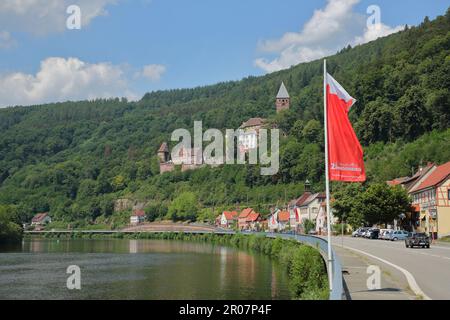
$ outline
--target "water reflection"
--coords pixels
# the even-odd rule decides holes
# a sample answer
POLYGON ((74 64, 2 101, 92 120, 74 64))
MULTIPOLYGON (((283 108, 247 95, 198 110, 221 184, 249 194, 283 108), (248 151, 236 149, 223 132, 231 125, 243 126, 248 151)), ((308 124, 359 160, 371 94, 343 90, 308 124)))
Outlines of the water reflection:
POLYGON ((30 299, 289 299, 286 276, 278 265, 265 256, 252 254, 231 248, 203 243, 157 240, 91 240, 77 239, 69 240, 36 239, 24 241, 20 248, 10 248, 0 255, 0 298, 5 299, 25 298, 30 299), (67 266, 72 264, 79 265, 82 271, 82 290, 77 292, 69 291, 65 288, 67 266))

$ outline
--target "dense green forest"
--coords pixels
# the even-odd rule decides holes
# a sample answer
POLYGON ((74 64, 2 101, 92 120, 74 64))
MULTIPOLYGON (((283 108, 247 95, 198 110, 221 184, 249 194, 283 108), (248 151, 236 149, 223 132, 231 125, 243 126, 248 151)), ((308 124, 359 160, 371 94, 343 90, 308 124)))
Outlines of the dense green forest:
MULTIPOLYGON (((148 93, 138 102, 116 99, 60 103, 26 107, 13 107, 0 110, 0 204, 11 208, 16 214, 16 221, 28 221, 37 212, 49 212, 58 223, 81 227, 94 223, 119 225, 128 219, 126 214, 114 213, 114 201, 122 197, 146 203, 146 211, 150 219, 164 218, 209 220, 224 208, 252 206, 266 214, 270 205, 282 205, 303 192, 305 179, 311 180, 316 191, 322 190, 324 180, 322 76, 322 61, 314 61, 260 77, 249 77, 242 80, 191 89, 181 89, 148 93), (224 166, 217 168, 203 168, 195 171, 160 174, 156 152, 163 141, 169 141, 173 130, 179 128, 193 129, 193 121, 202 120, 204 128, 237 128, 250 117, 266 117, 283 131, 280 154, 280 172, 274 176, 261 176, 257 166, 224 166), (275 95, 282 80, 291 94, 291 109, 277 115, 275 111, 275 95)), ((358 101, 349 114, 365 150, 369 184, 409 174, 421 164, 431 161, 442 163, 450 160, 450 9, 446 14, 431 21, 427 18, 418 26, 405 28, 402 32, 353 48, 349 47, 328 58, 328 70, 358 101)))

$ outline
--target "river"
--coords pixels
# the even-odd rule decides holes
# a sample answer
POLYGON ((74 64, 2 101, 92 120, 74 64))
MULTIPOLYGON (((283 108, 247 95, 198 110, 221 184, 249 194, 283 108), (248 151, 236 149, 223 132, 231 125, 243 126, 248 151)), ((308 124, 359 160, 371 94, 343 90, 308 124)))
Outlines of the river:
POLYGON ((143 299, 147 300, 184 299, 226 300, 235 299, 265 300, 270 299, 290 299, 287 277, 283 268, 266 256, 242 251, 232 248, 204 243, 163 240, 91 239, 26 239, 18 246, 0 247, 0 299, 143 299), (79 266, 81 274, 81 290, 69 290, 66 284, 68 276, 67 268, 72 265, 79 266))

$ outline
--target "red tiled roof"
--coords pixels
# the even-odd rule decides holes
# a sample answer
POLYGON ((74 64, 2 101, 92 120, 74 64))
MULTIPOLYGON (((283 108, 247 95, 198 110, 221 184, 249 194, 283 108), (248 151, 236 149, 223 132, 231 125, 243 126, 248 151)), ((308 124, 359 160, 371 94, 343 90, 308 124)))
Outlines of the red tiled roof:
POLYGON ((403 184, 401 183, 405 182, 411 178, 409 177, 401 177, 399 178, 398 178, 388 181, 387 182, 388 185, 393 186, 403 184))
POLYGON ((225 216, 226 220, 232 220, 238 216, 238 213, 235 211, 224 211, 223 213, 225 216))
POLYGON ((159 152, 169 152, 168 146, 166 142, 165 142, 163 143, 162 143, 158 151, 159 152))
POLYGON ((135 210, 132 215, 132 216, 136 216, 141 217, 145 216, 145 211, 143 210, 135 210))
POLYGON ((248 216, 247 215, 246 222, 254 222, 258 220, 260 216, 260 214, 255 212, 251 212, 248 216))
POLYGON ((405 186, 405 188, 409 191, 411 191, 411 189, 417 181, 418 181, 436 167, 434 163, 429 163, 424 167, 419 169, 412 177, 408 178, 401 182, 401 184, 405 186))
POLYGON ((278 213, 278 221, 285 222, 290 220, 290 213, 286 211, 282 211, 278 213))
POLYGON ((265 119, 261 118, 250 118, 248 121, 243 123, 240 128, 244 129, 245 128, 258 126, 262 126, 264 123, 265 119))
POLYGON ((245 209, 240 213, 239 218, 246 218, 253 212, 255 211, 251 208, 247 208, 245 209))
POLYGON ((43 220, 48 214, 49 213, 38 213, 40 214, 36 214, 32 219, 32 222, 39 222, 43 220))
POLYGON ((292 200, 290 203, 291 206, 301 206, 312 194, 309 192, 305 192, 302 196, 297 199, 292 200))
POLYGON ((316 199, 324 199, 326 198, 326 194, 324 193, 315 193, 317 194, 312 194, 307 198, 303 201, 303 203, 298 206, 306 206, 313 202, 316 199))
POLYGON ((436 186, 437 185, 447 178, 450 174, 450 161, 438 167, 418 186, 418 187, 414 189, 414 192, 432 187, 436 186))

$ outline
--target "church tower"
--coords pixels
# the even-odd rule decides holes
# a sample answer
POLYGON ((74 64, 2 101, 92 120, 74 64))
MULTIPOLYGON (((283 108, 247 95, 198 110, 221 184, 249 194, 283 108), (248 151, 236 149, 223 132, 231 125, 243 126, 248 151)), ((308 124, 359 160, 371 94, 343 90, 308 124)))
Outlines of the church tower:
POLYGON ((160 162, 165 163, 169 161, 169 150, 168 146, 166 142, 163 142, 159 149, 157 153, 160 160, 160 162))
POLYGON ((277 113, 278 113, 284 110, 288 110, 290 107, 290 97, 286 88, 283 82, 282 82, 278 93, 276 99, 276 107, 277 113))

